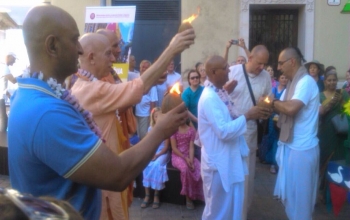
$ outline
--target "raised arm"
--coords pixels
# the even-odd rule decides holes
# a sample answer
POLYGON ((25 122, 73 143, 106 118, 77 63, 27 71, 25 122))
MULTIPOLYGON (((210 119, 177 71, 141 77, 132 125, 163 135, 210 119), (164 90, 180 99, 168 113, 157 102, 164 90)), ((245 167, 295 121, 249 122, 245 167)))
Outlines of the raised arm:
POLYGON ((162 75, 173 58, 184 50, 190 47, 194 42, 195 35, 193 29, 189 29, 177 34, 172 40, 169 45, 157 60, 157 61, 150 66, 140 77, 143 81, 144 85, 144 93, 147 93, 153 85, 155 85, 158 80, 162 75))
POLYGON ((249 57, 250 56, 250 52, 246 46, 245 42, 243 38, 240 38, 239 41, 238 46, 240 47, 245 51, 246 57, 249 57))
POLYGON ((223 57, 224 58, 227 63, 228 61, 228 53, 231 46, 232 46, 233 40, 229 40, 226 45, 223 57))

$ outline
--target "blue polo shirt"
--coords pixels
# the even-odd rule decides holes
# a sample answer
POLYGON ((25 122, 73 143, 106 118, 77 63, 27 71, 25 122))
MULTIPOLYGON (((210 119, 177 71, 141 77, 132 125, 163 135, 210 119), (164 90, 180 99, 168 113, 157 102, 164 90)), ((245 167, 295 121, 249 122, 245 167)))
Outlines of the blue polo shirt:
POLYGON ((101 193, 98 189, 77 183, 70 180, 69 177, 97 150, 101 143, 100 139, 92 132, 82 115, 69 103, 56 97, 52 90, 47 83, 37 79, 29 78, 18 78, 18 89, 12 97, 11 102, 11 113, 9 117, 8 132, 8 148, 10 179, 12 187, 23 193, 29 193, 35 196, 49 196, 70 202, 73 207, 83 215, 84 219, 98 219, 101 211, 101 193))

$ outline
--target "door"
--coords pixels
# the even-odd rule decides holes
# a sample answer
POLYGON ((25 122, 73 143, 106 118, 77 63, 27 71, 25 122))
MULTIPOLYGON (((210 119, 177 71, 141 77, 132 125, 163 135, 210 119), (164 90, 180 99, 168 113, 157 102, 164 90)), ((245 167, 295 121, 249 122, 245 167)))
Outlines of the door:
POLYGON ((298 32, 298 9, 251 9, 250 13, 249 40, 249 47, 250 51, 255 45, 261 44, 266 45, 270 53, 269 64, 273 65, 276 70, 277 64, 278 56, 281 51, 285 48, 291 46, 297 46, 298 32))

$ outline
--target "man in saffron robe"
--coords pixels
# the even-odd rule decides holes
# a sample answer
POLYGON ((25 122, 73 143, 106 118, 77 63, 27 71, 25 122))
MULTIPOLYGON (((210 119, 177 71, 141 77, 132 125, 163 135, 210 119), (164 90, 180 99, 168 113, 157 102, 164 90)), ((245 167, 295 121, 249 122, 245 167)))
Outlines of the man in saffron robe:
MULTIPOLYGON (((144 94, 157 82, 158 78, 154 77, 153 73, 146 71, 141 77, 129 82, 116 84, 100 80, 110 75, 110 71, 115 58, 112 53, 110 43, 106 37, 100 34, 90 33, 83 36, 80 41, 85 53, 79 57, 81 69, 78 72, 79 78, 72 88, 72 94, 76 96, 82 106, 93 114, 94 119, 102 131, 102 137, 106 140, 106 144, 116 155, 121 152, 116 148, 123 137, 116 134, 122 132, 117 113, 121 109, 125 109, 139 102, 144 94), (89 81, 83 74, 87 72, 91 73, 97 80, 89 81), (154 80, 148 80, 151 76, 154 80)), ((102 190, 102 206, 101 219, 107 219, 109 207, 114 219, 128 219, 128 212, 126 204, 122 205, 122 197, 121 193, 102 190)), ((159 77, 162 75, 159 72, 159 77)))
MULTIPOLYGON (((135 134, 136 130, 136 120, 133 114, 133 108, 128 108, 126 109, 118 109, 118 112, 120 120, 115 120, 117 127, 118 139, 120 143, 117 148, 118 155, 119 154, 126 150, 130 147, 129 135, 135 134)), ((100 29, 95 32, 101 34, 107 37, 110 43, 112 53, 116 61, 121 53, 121 50, 119 46, 120 40, 115 32, 105 29, 100 29)), ((127 189, 120 193, 120 195, 116 193, 114 194, 121 197, 120 199, 123 212, 128 217, 128 207, 131 205, 133 197, 133 185, 134 184, 130 183, 127 189)), ((118 84, 122 82, 117 73, 112 69, 110 74, 105 77, 101 78, 100 80, 114 84, 118 84)), ((103 202, 102 210, 106 210, 111 209, 115 210, 114 205, 114 203, 109 202, 109 207, 106 207, 107 203, 103 202)), ((118 207, 121 205, 117 202, 118 207)))
MULTIPOLYGON (((79 40, 79 33, 77 25, 72 16, 60 8, 50 5, 36 6, 29 11, 23 24, 23 34, 30 62, 30 71, 25 78, 18 79, 19 88, 15 93, 11 101, 11 114, 9 118, 8 144, 9 148, 9 168, 12 187, 23 193, 29 193, 35 196, 51 196, 58 199, 66 200, 87 219, 98 219, 101 212, 101 189, 116 191, 123 191, 128 185, 144 168, 152 158, 160 143, 165 139, 169 137, 177 130, 178 126, 186 121, 187 112, 183 103, 165 115, 160 115, 157 124, 142 141, 118 156, 100 139, 101 135, 87 111, 82 109, 79 104, 69 92, 63 89, 61 85, 68 76, 77 72, 78 57, 84 53, 79 40)), ((193 30, 188 30, 175 36, 172 41, 156 63, 154 68, 149 70, 151 77, 143 79, 143 88, 147 90, 151 85, 165 70, 167 65, 174 56, 193 44, 195 36, 193 30)), ((92 54, 94 59, 90 61, 97 64, 97 54, 92 54)))

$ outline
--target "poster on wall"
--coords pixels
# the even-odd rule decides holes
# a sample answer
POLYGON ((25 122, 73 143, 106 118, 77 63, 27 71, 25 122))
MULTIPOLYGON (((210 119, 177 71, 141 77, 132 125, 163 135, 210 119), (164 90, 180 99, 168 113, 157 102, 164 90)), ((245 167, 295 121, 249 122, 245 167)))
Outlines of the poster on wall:
POLYGON ((112 7, 86 7, 85 22, 85 33, 95 32, 99 29, 107 29, 113 31, 117 36, 120 40, 120 44, 121 52, 117 62, 113 64, 113 68, 115 71, 124 82, 127 80, 129 66, 128 63, 128 57, 131 53, 133 34, 136 10, 136 6, 114 6, 112 7))

